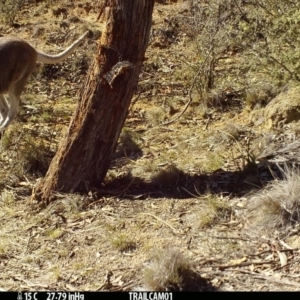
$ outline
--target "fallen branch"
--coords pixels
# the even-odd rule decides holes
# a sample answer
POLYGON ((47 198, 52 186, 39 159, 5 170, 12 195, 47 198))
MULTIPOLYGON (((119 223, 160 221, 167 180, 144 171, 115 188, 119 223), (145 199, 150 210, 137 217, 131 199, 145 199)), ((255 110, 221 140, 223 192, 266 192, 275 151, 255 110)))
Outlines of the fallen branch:
POLYGON ((152 214, 148 213, 141 213, 144 215, 148 215, 156 219, 166 225, 173 230, 173 231, 176 235, 178 232, 177 230, 165 221, 164 221, 160 218, 152 214))

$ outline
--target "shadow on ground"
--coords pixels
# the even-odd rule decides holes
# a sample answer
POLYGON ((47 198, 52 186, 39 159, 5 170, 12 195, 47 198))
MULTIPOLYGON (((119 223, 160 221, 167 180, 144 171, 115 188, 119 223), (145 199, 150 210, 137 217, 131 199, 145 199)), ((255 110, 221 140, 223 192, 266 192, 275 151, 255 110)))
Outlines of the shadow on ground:
MULTIPOLYGON (((157 174, 148 181, 141 178, 133 177, 130 173, 121 178, 118 178, 107 184, 99 192, 99 196, 117 196, 120 198, 133 199, 160 198, 173 198, 184 199, 207 194, 207 193, 226 196, 229 195, 239 197, 244 196, 250 192, 264 187, 267 183, 274 180, 274 174, 279 172, 274 169, 278 168, 274 164, 273 169, 269 167, 259 171, 257 167, 253 168, 247 167, 243 170, 235 171, 226 171, 221 169, 209 174, 200 174, 190 175, 178 170, 177 171, 171 168, 163 171, 157 174)), ((275 178, 281 178, 279 173, 275 178)))

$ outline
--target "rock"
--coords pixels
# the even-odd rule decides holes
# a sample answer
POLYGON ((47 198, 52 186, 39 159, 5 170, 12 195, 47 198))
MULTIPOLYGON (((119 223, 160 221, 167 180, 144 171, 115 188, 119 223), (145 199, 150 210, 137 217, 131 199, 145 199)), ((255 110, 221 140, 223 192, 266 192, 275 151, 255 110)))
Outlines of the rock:
POLYGON ((290 123, 294 121, 300 121, 300 86, 297 86, 280 93, 280 94, 268 103, 264 110, 265 125, 269 128, 273 127, 277 127, 278 125, 290 123))

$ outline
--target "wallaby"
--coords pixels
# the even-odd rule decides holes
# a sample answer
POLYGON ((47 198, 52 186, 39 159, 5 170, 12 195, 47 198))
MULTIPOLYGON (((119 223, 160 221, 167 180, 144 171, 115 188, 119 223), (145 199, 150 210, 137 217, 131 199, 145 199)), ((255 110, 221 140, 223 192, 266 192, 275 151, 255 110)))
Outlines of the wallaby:
POLYGON ((0 131, 6 128, 16 116, 20 100, 20 96, 25 87, 28 78, 35 68, 36 62, 41 62, 47 64, 54 64, 59 63, 71 55, 87 35, 90 31, 87 31, 70 46, 60 53, 56 55, 49 55, 42 52, 38 51, 26 41, 15 37, 0 37, 0 116, 0 131), (8 93, 8 99, 5 98, 4 93, 8 93))

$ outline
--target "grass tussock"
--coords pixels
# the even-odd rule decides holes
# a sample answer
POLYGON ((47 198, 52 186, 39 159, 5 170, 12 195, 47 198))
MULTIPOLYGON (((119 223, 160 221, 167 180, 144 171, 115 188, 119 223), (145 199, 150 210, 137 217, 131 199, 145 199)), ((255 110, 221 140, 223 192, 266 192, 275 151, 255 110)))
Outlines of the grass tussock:
POLYGON ((124 128, 120 136, 116 152, 116 157, 123 156, 131 156, 133 157, 138 155, 139 153, 141 156, 142 150, 139 145, 141 137, 140 138, 139 134, 127 128, 124 128))
POLYGON ((149 126, 155 126, 160 124, 163 123, 163 122, 165 118, 165 112, 163 108, 157 107, 152 109, 151 109, 146 112, 146 115, 147 123, 151 125, 149 126))
POLYGON ((19 11, 24 7, 27 1, 25 0, 2 0, 0 4, 0 17, 4 23, 13 24, 19 11))
POLYGON ((190 213, 185 215, 185 220, 194 228, 200 229, 209 227, 214 225, 218 220, 225 219, 231 214, 231 209, 227 202, 220 199, 216 196, 209 193, 202 197, 197 197, 197 195, 192 195, 198 198, 199 203, 201 204, 199 209, 194 209, 194 211, 190 213))
POLYGON ((165 186, 172 185, 177 185, 181 177, 184 175, 183 171, 179 170, 175 165, 171 164, 166 166, 157 172, 153 174, 152 178, 151 176, 151 181, 153 184, 165 186))
POLYGON ((1 193, 1 198, 0 198, 2 203, 6 206, 9 206, 14 205, 15 199, 13 192, 6 189, 4 189, 1 193))
POLYGON ((51 142, 46 141, 41 137, 37 135, 37 131, 33 130, 22 130, 22 128, 18 127, 18 123, 14 123, 8 129, 5 133, 1 140, 1 148, 3 155, 4 159, 8 160, 12 162, 11 167, 14 174, 21 176, 25 173, 37 175, 45 174, 48 168, 48 166, 54 154, 51 149, 51 142))
POLYGON ((128 235, 124 234, 114 234, 114 235, 111 239, 111 243, 118 251, 123 252, 127 252, 136 249, 137 245, 128 235))
POLYGON ((287 167, 281 170, 283 174, 283 180, 276 179, 259 192, 250 198, 250 210, 251 218, 254 224, 261 225, 267 228, 284 228, 299 222, 300 218, 300 174, 299 170, 287 167))
POLYGON ((152 260, 149 264, 144 271, 144 281, 146 290, 161 291, 192 291, 201 290, 201 285, 203 284, 203 280, 198 274, 194 272, 190 264, 186 258, 178 251, 167 248, 167 249, 158 251, 154 256, 152 260))

